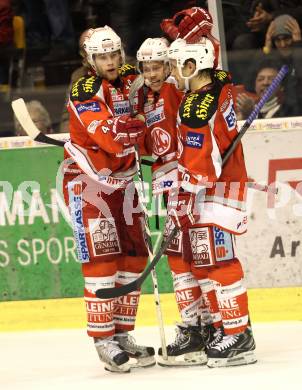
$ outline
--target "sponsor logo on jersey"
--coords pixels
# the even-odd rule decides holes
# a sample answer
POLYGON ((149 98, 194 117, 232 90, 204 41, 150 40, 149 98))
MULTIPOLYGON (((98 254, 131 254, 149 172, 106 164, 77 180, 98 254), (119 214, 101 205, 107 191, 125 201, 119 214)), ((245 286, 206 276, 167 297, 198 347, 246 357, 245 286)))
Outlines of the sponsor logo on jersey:
POLYGON ((202 119, 206 119, 208 115, 209 108, 211 104, 215 99, 215 97, 209 93, 207 93, 200 103, 197 106, 196 114, 197 118, 202 119))
POLYGON ((93 120, 89 125, 87 128, 87 129, 89 133, 94 134, 98 125, 102 122, 98 120, 93 120))
POLYGON ((101 108, 98 102, 90 102, 88 103, 82 103, 75 106, 76 109, 79 115, 83 114, 83 113, 88 111, 95 112, 100 112, 101 110, 101 108))
POLYGON ((226 72, 222 71, 217 71, 216 73, 215 71, 215 76, 218 80, 223 81, 227 78, 228 74, 226 72))
POLYGON ((183 115, 181 115, 185 118, 190 118, 191 116, 191 109, 193 105, 195 100, 197 99, 199 95, 195 93, 196 94, 190 94, 186 99, 183 106, 183 115))
POLYGON ((153 124, 156 123, 157 123, 165 119, 164 109, 162 105, 154 110, 150 111, 151 112, 146 113, 146 126, 149 127, 153 124))
POLYGON ((212 251, 212 248, 210 240, 209 230, 208 226, 203 228, 195 228, 189 229, 189 234, 194 265, 196 267, 208 266, 215 263, 215 257, 212 251))
POLYGON ((124 101, 114 102, 113 107, 114 105, 114 116, 119 116, 127 114, 131 113, 130 112, 129 101, 123 100, 124 101))
POLYGON ((166 153, 170 149, 171 141, 171 137, 169 133, 165 130, 159 127, 155 127, 151 132, 152 144, 153 149, 153 153, 159 156, 160 156, 166 153))
POLYGON ((232 239, 231 234, 217 227, 213 227, 214 243, 215 249, 216 261, 223 261, 230 260, 234 258, 234 253, 232 239))
POLYGON ((158 183, 153 183, 152 187, 153 191, 164 190, 168 188, 171 188, 173 184, 173 180, 165 180, 163 181, 162 181, 158 183))
POLYGON ((115 88, 109 87, 109 91, 111 96, 111 98, 113 102, 118 101, 123 101, 125 99, 124 95, 115 88))
POLYGON ((77 252, 78 258, 80 262, 85 263, 89 262, 90 257, 86 240, 84 222, 83 224, 82 203, 82 182, 68 182, 69 205, 74 235, 76 243, 77 252))
POLYGON ((192 132, 188 132, 186 136, 186 145, 189 147, 201 149, 203 145, 204 138, 204 134, 192 132))
POLYGON ((119 241, 116 227, 115 222, 113 218, 99 218, 97 219, 90 219, 88 220, 90 236, 93 248, 94 256, 102 256, 110 254, 116 254, 121 253, 121 250, 119 241))
POLYGON ((71 94, 70 96, 72 101, 76 101, 78 100, 82 102, 86 101, 91 98, 97 93, 101 86, 101 78, 93 76, 89 76, 91 77, 82 77, 72 85, 71 94))
POLYGON ((223 116, 227 125, 228 129, 228 131, 231 131, 235 129, 237 125, 236 115, 234 110, 233 101, 231 101, 229 106, 223 114, 223 116))
MULTIPOLYGON (((181 231, 179 230, 178 230, 172 241, 169 245, 167 249, 168 252, 172 252, 175 254, 181 254, 182 252, 182 240, 183 236, 181 231)), ((175 226, 171 219, 169 217, 166 221, 165 229, 163 235, 165 239, 170 235, 175 226)))

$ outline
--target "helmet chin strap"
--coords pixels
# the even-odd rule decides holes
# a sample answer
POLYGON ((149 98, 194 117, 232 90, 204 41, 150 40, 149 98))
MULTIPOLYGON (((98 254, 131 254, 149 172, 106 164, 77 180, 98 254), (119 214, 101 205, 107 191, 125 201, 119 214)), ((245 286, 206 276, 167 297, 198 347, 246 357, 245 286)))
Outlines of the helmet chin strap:
POLYGON ((185 91, 189 91, 190 89, 190 81, 193 77, 197 75, 198 71, 198 69, 194 69, 196 70, 189 76, 184 76, 182 72, 182 68, 178 67, 179 71, 179 72, 181 76, 184 81, 185 85, 185 91))

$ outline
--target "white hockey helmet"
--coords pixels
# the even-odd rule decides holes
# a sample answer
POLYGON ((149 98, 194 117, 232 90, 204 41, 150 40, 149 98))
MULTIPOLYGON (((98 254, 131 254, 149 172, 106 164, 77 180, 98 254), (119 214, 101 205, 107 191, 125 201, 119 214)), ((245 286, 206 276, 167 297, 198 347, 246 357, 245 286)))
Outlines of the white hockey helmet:
POLYGON ((94 29, 90 37, 84 40, 84 49, 87 54, 87 59, 90 65, 96 70, 94 58, 94 54, 105 54, 113 52, 120 50, 122 56, 122 60, 124 63, 124 53, 120 37, 116 34, 112 28, 106 25, 102 27, 94 29))
POLYGON ((188 44, 185 40, 180 38, 175 40, 171 45, 168 50, 168 58, 171 60, 175 60, 180 74, 182 78, 186 79, 190 79, 195 76, 196 76, 199 71, 205 69, 212 69, 214 65, 215 55, 215 50, 213 45, 211 41, 207 38, 203 37, 200 42, 192 44, 188 44), (182 69, 188 59, 193 59, 196 64, 196 68, 195 72, 191 75, 186 77, 182 74, 182 69))
POLYGON ((138 50, 137 53, 137 60, 138 62, 145 61, 168 61, 167 51, 168 49, 168 41, 164 38, 147 38, 142 44, 138 50))

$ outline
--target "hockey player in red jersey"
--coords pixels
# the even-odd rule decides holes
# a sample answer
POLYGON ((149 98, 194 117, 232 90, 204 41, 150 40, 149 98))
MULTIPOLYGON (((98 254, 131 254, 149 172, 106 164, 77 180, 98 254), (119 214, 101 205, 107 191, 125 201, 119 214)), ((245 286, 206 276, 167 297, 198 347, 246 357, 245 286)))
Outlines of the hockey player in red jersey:
POLYGON ((238 132, 234 108, 233 89, 229 74, 223 71, 214 70, 215 51, 212 42, 204 37, 199 43, 189 44, 182 39, 178 39, 171 44, 169 51, 171 74, 175 79, 179 89, 188 91, 181 102, 178 113, 178 170, 179 188, 169 196, 168 213, 172 221, 184 234, 183 242, 184 258, 190 262, 191 270, 197 280, 204 279, 205 270, 209 284, 214 290, 218 303, 218 308, 222 321, 222 326, 216 331, 216 338, 207 349, 208 367, 219 367, 255 363, 256 359, 254 355, 255 344, 249 322, 247 293, 243 283, 243 270, 235 252, 234 235, 246 233, 247 223, 245 203, 247 175, 241 143, 236 149, 224 166, 222 166, 222 156, 238 132))
MULTIPOLYGON (((137 53, 138 66, 145 79, 144 96, 140 101, 144 101, 143 109, 146 119, 147 132, 145 140, 146 148, 155 160, 152 169, 153 176, 152 187, 153 196, 164 194, 164 198, 167 204, 168 194, 177 182, 177 161, 176 157, 177 145, 177 138, 176 123, 178 108, 184 94, 176 88, 174 79, 169 76, 170 71, 167 54, 168 42, 162 38, 148 38, 143 43, 137 53)), ((167 347, 168 359, 160 359, 163 351, 159 350, 159 361, 160 365, 179 366, 198 365, 206 363, 205 344, 201 332, 201 326, 207 330, 214 323, 219 327, 221 322, 214 290, 205 287, 209 284, 204 271, 204 278, 198 281, 191 272, 190 264, 183 259, 182 252, 182 233, 180 232, 168 249, 168 260, 172 274, 175 295, 182 322, 176 329, 186 333, 186 338, 192 340, 188 349, 188 342, 183 348, 180 344, 176 350, 175 345, 167 347), (202 289, 204 293, 202 298, 202 289), (202 320, 200 325, 200 316, 202 320)), ((168 236, 171 226, 171 221, 168 219, 164 234, 168 236)))
POLYGON ((127 372, 133 367, 145 367, 155 364, 153 347, 138 346, 128 332, 134 329, 140 291, 136 291, 116 299, 98 299, 95 294, 97 289, 115 286, 117 284, 126 284, 137 278, 145 267, 147 258, 147 252, 144 237, 143 216, 133 182, 136 169, 133 145, 142 138, 146 129, 144 122, 129 115, 129 104, 128 97, 130 85, 135 77, 134 67, 123 64, 123 51, 120 38, 110 27, 106 26, 95 30, 84 42, 87 59, 96 75, 82 77, 72 86, 68 108, 70 115, 70 142, 65 143, 65 154, 64 193, 66 202, 69 206, 73 228, 85 283, 84 295, 87 314, 87 331, 89 336, 93 338, 97 351, 107 370, 117 372, 127 372), (128 358, 136 358, 135 363, 130 362, 128 358))

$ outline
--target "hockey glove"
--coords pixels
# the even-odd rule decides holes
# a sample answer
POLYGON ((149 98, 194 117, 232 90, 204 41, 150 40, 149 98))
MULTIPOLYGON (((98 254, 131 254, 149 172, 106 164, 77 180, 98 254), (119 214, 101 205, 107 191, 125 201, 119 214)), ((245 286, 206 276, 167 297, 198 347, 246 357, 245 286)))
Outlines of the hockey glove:
POLYGON ((170 39, 174 40, 177 38, 181 38, 185 39, 187 43, 195 43, 199 41, 202 37, 206 37, 211 34, 211 30, 213 25, 213 21, 211 16, 205 9, 198 7, 192 7, 192 8, 183 10, 179 12, 174 15, 173 19, 164 19, 160 25, 162 30, 170 39))
POLYGON ((180 230, 185 231, 187 230, 195 224, 195 217, 198 216, 194 214, 195 198, 195 194, 187 192, 179 192, 179 188, 171 191, 168 201, 167 210, 169 216, 172 220, 175 226, 177 226, 180 230))
POLYGON ((117 142, 124 145, 133 145, 137 143, 139 138, 143 136, 146 128, 145 124, 142 120, 135 118, 137 117, 132 117, 128 115, 123 115, 114 119, 113 124, 112 131, 113 139, 117 142))

